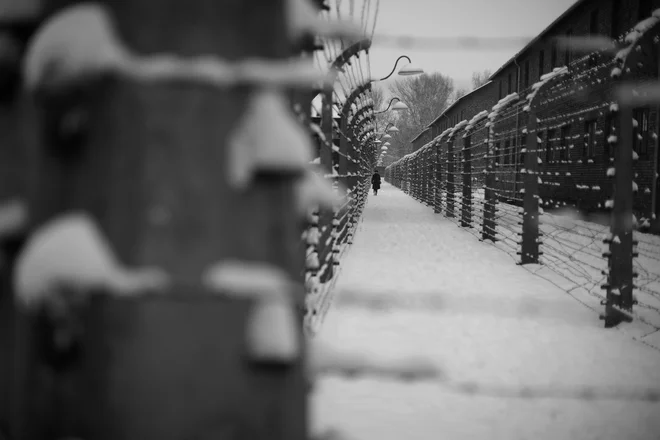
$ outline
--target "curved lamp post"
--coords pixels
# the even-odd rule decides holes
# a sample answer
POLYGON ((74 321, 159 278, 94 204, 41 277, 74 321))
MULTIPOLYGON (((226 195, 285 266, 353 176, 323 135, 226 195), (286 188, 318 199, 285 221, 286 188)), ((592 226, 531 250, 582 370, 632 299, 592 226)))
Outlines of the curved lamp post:
POLYGON ((391 109, 397 111, 405 111, 409 109, 409 108, 406 104, 402 102, 400 98, 396 97, 395 97, 390 100, 390 101, 387 108, 385 110, 377 112, 374 112, 374 115, 382 114, 390 110, 391 109), (393 106, 392 104, 396 101, 397 101, 393 106))
POLYGON ((382 133, 378 139, 378 140, 382 140, 383 139, 388 140, 392 138, 392 136, 388 133, 394 133, 399 132, 399 130, 393 123, 389 122, 386 126, 383 135, 382 133))
POLYGON ((380 79, 376 80, 372 80, 372 82, 383 81, 387 79, 393 75, 400 60, 405 58, 408 62, 408 64, 399 70, 398 74, 402 76, 412 76, 422 74, 424 73, 424 70, 418 67, 413 65, 410 58, 405 55, 401 55, 396 61, 393 69, 390 74, 380 79))

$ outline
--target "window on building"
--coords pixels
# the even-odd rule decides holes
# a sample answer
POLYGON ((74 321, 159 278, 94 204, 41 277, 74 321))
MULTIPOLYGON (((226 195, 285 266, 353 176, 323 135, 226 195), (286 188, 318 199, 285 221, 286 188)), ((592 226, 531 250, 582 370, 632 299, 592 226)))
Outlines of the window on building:
POLYGON ((530 61, 526 60, 524 64, 523 86, 525 89, 529 87, 530 77, 530 61))
POLYGON ((554 161, 553 139, 554 139, 555 134, 555 130, 553 129, 548 129, 546 133, 545 145, 546 145, 545 151, 546 153, 546 157, 545 159, 546 163, 550 163, 550 162, 554 161))
POLYGON ((639 0, 637 21, 641 21, 648 18, 652 16, 652 0, 639 0))
POLYGON ((464 120, 464 110, 463 108, 460 112, 460 119, 461 121, 464 120))
POLYGON ((585 123, 584 143, 582 153, 583 157, 593 157, 595 152, 596 137, 597 125, 597 120, 593 120, 587 121, 585 123))
POLYGON ((564 63, 567 67, 570 63, 572 58, 572 52, 570 44, 570 42, 573 33, 571 29, 566 32, 566 37, 569 44, 567 44, 565 49, 564 56, 564 63))
POLYGON ((595 9, 591 11, 590 15, 590 19, 589 30, 590 34, 599 34, 599 9, 595 9))
POLYGON ((612 154, 613 150, 609 142, 610 136, 615 135, 614 120, 614 116, 610 113, 606 116, 605 127, 605 138, 603 143, 604 147, 603 156, 603 161, 608 164, 612 161, 613 157, 612 154))
POLYGON ((509 95, 512 93, 513 87, 513 80, 512 75, 510 72, 508 75, 508 93, 509 95))
POLYGON ((504 149, 503 153, 504 165, 508 165, 509 163, 510 155, 509 157, 510 145, 510 140, 506 140, 504 144, 504 149))
POLYGON ((544 74, 545 64, 544 56, 544 52, 542 49, 539 53, 538 63, 539 79, 544 74))
POLYGON ((612 0, 611 31, 611 37, 616 38, 619 36, 621 25, 621 15, 622 9, 621 0, 612 0))
POLYGON ((516 70, 513 75, 513 92, 519 92, 519 78, 518 71, 516 70))
POLYGON ((499 80, 498 85, 498 99, 502 99, 503 98, 502 93, 503 93, 502 80, 499 80))
POLYGON ((633 147, 634 149, 640 157, 648 157, 649 125, 649 108, 644 108, 642 109, 635 109, 633 112, 633 118, 637 125, 633 127, 633 147))
POLYGON ((551 60, 551 70, 556 67, 557 67, 558 61, 558 47, 557 43, 553 41, 552 45, 551 60))
POLYGON ((567 156, 568 156, 570 131, 571 127, 569 123, 568 125, 564 125, 561 129, 560 141, 559 152, 559 160, 566 160, 567 156))

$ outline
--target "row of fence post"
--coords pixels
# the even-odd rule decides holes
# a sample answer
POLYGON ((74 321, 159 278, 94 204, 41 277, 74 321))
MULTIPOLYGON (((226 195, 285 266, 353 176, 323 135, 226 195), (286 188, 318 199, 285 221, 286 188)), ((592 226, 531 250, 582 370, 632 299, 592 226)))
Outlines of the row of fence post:
MULTIPOLYGON (((214 263, 237 260, 245 265, 264 264, 282 271, 295 287, 302 284, 301 226, 294 199, 297 175, 271 171, 258 175, 248 189, 237 190, 227 182, 228 142, 260 87, 219 87, 163 81, 147 85, 138 80, 114 77, 50 95, 27 96, 27 92, 12 93, 2 114, 2 158, 9 161, 0 168, 0 217, 8 201, 19 199, 26 207, 29 219, 17 234, 0 234, 0 435, 3 440, 55 438, 196 438, 307 439, 309 435, 307 411, 309 386, 304 354, 291 363, 258 362, 248 355, 248 340, 252 337, 255 302, 236 297, 232 287, 219 293, 202 286, 201 274, 214 263), (73 210, 90 214, 123 264, 160 266, 175 280, 166 291, 137 298, 95 295, 91 303, 70 308, 61 322, 16 307, 12 281, 13 264, 34 230, 73 210), (56 137, 79 110, 88 122, 74 138, 56 137), (54 336, 61 324, 73 332, 73 342, 62 345, 54 336)), ((284 61, 299 50, 292 47, 283 1, 253 0, 236 7, 200 0, 136 0, 129 2, 100 2, 108 8, 124 43, 138 54, 174 53, 176 60, 203 56, 224 60, 259 59, 284 61), (146 14, 151 20, 135 19, 146 14)), ((337 211, 321 211, 322 252, 331 257, 335 242, 346 243, 364 202, 363 178, 348 183, 352 196, 341 237, 335 238, 337 211)), ((72 2, 46 0, 29 25, 35 27, 72 2)), ((1 35, 23 38, 27 27, 19 19, 16 34, 5 16, 1 35)), ((307 121, 310 91, 294 95, 307 121)), ((332 175, 332 148, 321 148, 321 162, 332 175)), ((365 170, 353 161, 338 164, 349 173, 365 170)), ((303 291, 292 288, 292 307, 300 303, 303 291)), ((20 60, 13 60, 11 76, 20 71, 20 60)), ((295 333, 303 341, 301 321, 295 333)), ((346 154, 356 157, 354 146, 346 154)), ((65 248, 60 258, 70 258, 65 248)), ((93 29, 82 25, 74 31, 93 29)), ((314 52, 312 44, 303 50, 314 52)), ((331 107, 323 112, 331 117, 331 107)))
MULTIPOLYGON (((457 175, 461 174, 462 195, 460 216, 457 220, 461 227, 473 228, 473 196, 474 192, 472 162, 472 141, 470 133, 459 132, 451 133, 449 138, 434 140, 415 153, 408 155, 386 168, 385 179, 420 201, 427 200, 423 189, 431 187, 434 213, 443 213, 448 219, 456 216, 457 175), (431 162, 434 171, 424 171, 425 164, 431 162), (430 159, 428 151, 435 151, 430 159), (460 161, 457 153, 463 154, 460 161)), ((631 319, 627 312, 633 308, 632 292, 634 275, 632 268, 633 253, 632 222, 633 215, 632 194, 633 182, 632 113, 629 107, 622 106, 616 119, 620 134, 614 164, 616 171, 613 184, 615 189, 611 215, 611 237, 605 240, 610 249, 603 256, 609 261, 608 282, 602 287, 608 291, 607 310, 604 316, 607 326, 612 326, 624 319, 631 319)), ((526 145, 522 146, 524 168, 520 169, 523 178, 522 219, 519 246, 520 264, 539 264, 541 236, 539 224, 540 210, 539 183, 541 179, 539 170, 537 118, 534 107, 530 106, 528 110, 529 116, 526 131, 526 145)), ((491 129, 486 137, 484 201, 481 235, 483 240, 497 241, 497 220, 498 204, 503 202, 499 191, 496 171, 497 159, 491 129)))

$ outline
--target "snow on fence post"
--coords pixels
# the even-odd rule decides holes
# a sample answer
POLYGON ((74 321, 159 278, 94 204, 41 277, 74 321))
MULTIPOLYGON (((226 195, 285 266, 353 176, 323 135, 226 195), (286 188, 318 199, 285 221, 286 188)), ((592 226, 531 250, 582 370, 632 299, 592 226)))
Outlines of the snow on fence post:
POLYGON ((413 165, 414 163, 411 156, 407 156, 405 161, 406 179, 406 192, 409 196, 413 197, 413 171, 414 173, 413 165))
MULTIPOLYGON (((62 276, 53 281, 90 295, 89 302, 67 305, 66 317, 26 312, 26 322, 20 326, 20 376, 13 377, 19 399, 13 401, 9 438, 61 438, 78 435, 88 438, 173 438, 221 437, 236 428, 251 439, 307 439, 307 377, 303 363, 302 324, 288 308, 301 301, 300 213, 296 208, 296 185, 304 171, 304 156, 274 158, 282 145, 304 145, 304 132, 291 114, 287 91, 277 88, 215 86, 204 81, 205 75, 159 81, 104 72, 99 79, 69 62, 97 62, 87 48, 97 49, 96 19, 104 18, 121 30, 122 42, 135 54, 173 54, 194 71, 194 56, 221 61, 253 59, 286 61, 292 52, 281 1, 249 0, 245 8, 228 8, 222 2, 166 0, 137 0, 72 6, 67 12, 58 7, 67 2, 45 1, 53 27, 40 28, 84 43, 73 50, 63 44, 59 51, 40 54, 60 58, 48 64, 50 81, 64 65, 73 89, 48 90, 50 84, 40 84, 39 94, 21 97, 37 110, 24 115, 34 163, 42 172, 34 176, 35 193, 29 201, 31 224, 40 228, 21 251, 24 263, 53 261, 53 255, 83 263, 66 271, 56 263, 50 269, 62 276), (241 184, 234 180, 231 156, 239 148, 245 153, 246 141, 262 155, 241 184), (276 314, 248 296, 263 288, 262 277, 269 275, 279 282, 267 287, 287 298, 276 314), (72 138, 59 138, 55 130, 34 132, 36 127, 64 127, 66 118, 83 114, 90 119, 72 138), (61 247, 51 255, 39 244, 41 232, 61 247), (200 414, 224 415, 220 424, 200 426, 200 414), (273 339, 264 340, 265 330, 287 346, 284 355, 273 339), (70 345, 54 337, 61 331, 74 338, 70 345), (109 281, 116 288, 97 292, 90 290, 109 281), (61 27, 71 17, 79 19, 80 26, 61 27), (124 263, 114 268, 113 258, 124 263), (269 136, 278 142, 261 142, 269 136), (192 388, 196 398, 186 398, 192 388), (91 45, 84 42, 92 32, 91 45), (82 214, 69 214, 72 207, 82 214), (135 20, 145 14, 150 20, 135 20)), ((49 271, 25 269, 33 279, 49 276, 49 271)), ((56 295, 58 287, 43 279, 48 295, 56 295)))
POLYGON ((421 177, 422 153, 420 149, 414 154, 415 172, 416 187, 416 191, 415 200, 421 201, 422 180, 421 177))
POLYGON ((370 83, 369 82, 355 88, 345 100, 341 110, 340 119, 340 129, 339 136, 340 142, 338 156, 339 191, 341 191, 343 196, 343 203, 338 212, 339 218, 339 227, 338 246, 345 244, 348 238, 354 202, 353 194, 351 188, 350 166, 349 164, 355 151, 353 147, 355 133, 351 128, 353 124, 349 124, 349 116, 357 117, 353 109, 355 101, 364 93, 370 89, 370 83))
POLYGON ((404 156, 402 160, 403 161, 402 166, 402 188, 404 193, 409 195, 409 170, 408 157, 404 156))
POLYGON ((400 169, 400 165, 399 160, 392 165, 392 169, 393 183, 397 188, 401 189, 400 169))
POLYGON ((420 186, 419 173, 419 155, 416 151, 411 158, 412 170, 412 195, 413 199, 419 200, 419 190, 420 186))
POLYGON ((406 193, 411 196, 413 196, 413 191, 414 163, 412 157, 409 156, 406 160, 406 193))
POLYGON ((423 151, 421 162, 422 182, 422 201, 426 206, 428 203, 428 198, 427 200, 428 194, 428 156, 426 146, 423 151))
MULTIPOLYGON (((319 210, 318 220, 320 236, 318 251, 319 265, 319 279, 321 283, 326 283, 333 277, 334 269, 332 262, 332 258, 333 240, 332 235, 333 229, 334 209, 322 206, 319 210)), ((329 86, 324 88, 322 95, 321 122, 321 129, 324 135, 323 144, 320 153, 320 161, 322 170, 325 174, 327 179, 330 179, 333 173, 333 148, 334 144, 333 109, 333 89, 329 86)))
POLYGON ((433 144, 433 159, 435 171, 434 182, 435 189, 434 200, 434 213, 438 214, 442 212, 442 184, 441 184, 443 177, 441 163, 441 147, 442 143, 437 137, 433 144))
POLYGON ((524 154, 523 168, 520 172, 524 177, 523 197, 522 243, 520 252, 521 258, 521 264, 538 264, 539 260, 539 181, 538 150, 539 144, 538 140, 537 127, 538 122, 536 112, 531 104, 526 108, 529 115, 527 125, 527 138, 526 145, 521 147, 521 154, 524 154))
POLYGON ((427 145, 425 152, 425 158, 424 162, 425 166, 425 185, 426 190, 425 195, 425 204, 428 206, 432 206, 432 193, 433 189, 432 185, 433 183, 432 176, 432 172, 433 168, 432 165, 431 146, 427 145))
POLYGON ((423 180, 422 178, 423 156, 423 152, 418 150, 417 154, 415 156, 415 165, 416 187, 416 198, 418 201, 422 201, 423 180))
POLYGON ((641 68, 646 62, 646 50, 642 50, 642 43, 650 45, 652 51, 657 51, 656 45, 659 37, 660 15, 654 11, 653 16, 640 22, 624 39, 627 47, 621 48, 615 55, 616 66, 611 70, 611 76, 617 85, 616 96, 618 103, 612 103, 610 111, 617 114, 614 126, 614 133, 607 141, 614 152, 614 166, 607 170, 607 176, 612 177, 614 181, 613 198, 607 201, 606 206, 612 209, 610 236, 603 241, 610 246, 604 257, 608 258, 608 275, 607 282, 603 287, 606 291, 604 320, 606 328, 614 326, 624 320, 628 321, 632 320, 634 279, 637 275, 633 268, 633 260, 637 255, 637 242, 632 234, 638 223, 633 212, 634 196, 638 189, 634 177, 634 163, 639 157, 633 146, 635 131, 633 125, 633 110, 636 105, 657 104, 657 96, 649 92, 641 94, 634 88, 639 85, 632 83, 624 83, 622 79, 632 76, 631 67, 641 68))
POLYGON ((632 147, 633 137, 633 108, 626 99, 611 109, 617 113, 616 124, 619 130, 615 130, 616 138, 609 140, 614 151, 614 167, 608 169, 608 176, 613 177, 614 182, 613 199, 608 201, 606 205, 612 210, 610 236, 603 241, 609 245, 609 250, 603 254, 608 260, 608 276, 607 283, 603 286, 606 290, 605 311, 603 318, 605 322, 605 327, 612 327, 624 320, 633 319, 625 313, 632 310, 633 302, 633 260, 635 243, 633 237, 634 216, 633 211, 634 184, 633 177, 633 157, 635 153, 632 147))
POLYGON ((462 194, 462 212, 460 226, 471 228, 472 226, 472 180, 471 157, 471 135, 467 131, 463 138, 462 160, 463 164, 462 171, 462 183, 463 187, 462 194))
POLYGON ((357 138, 358 132, 356 124, 350 124, 349 129, 350 143, 349 147, 348 180, 348 190, 351 201, 349 219, 349 227, 347 239, 347 244, 352 244, 355 227, 361 214, 361 202, 359 185, 360 163, 359 158, 361 154, 361 141, 357 138))
MULTIPOLYGON (((337 201, 332 210, 332 216, 330 238, 331 238, 328 257, 331 265, 334 266, 339 265, 339 258, 338 258, 340 242, 341 222, 344 198, 338 197, 337 201)), ((339 172, 340 162, 341 157, 339 145, 343 134, 337 132, 337 136, 333 138, 332 165, 332 174, 331 176, 333 188, 336 195, 339 195, 341 188, 341 176, 339 172)), ((340 131, 340 118, 334 118, 334 126, 340 131)), ((332 275, 334 278, 336 272, 334 269, 332 275)))
POLYGON ((339 145, 337 171, 338 175, 338 186, 337 190, 341 195, 340 199, 341 203, 337 211, 338 223, 337 227, 338 233, 336 247, 340 246, 345 243, 348 223, 350 204, 350 195, 348 181, 348 159, 350 152, 351 139, 349 134, 348 125, 349 114, 351 109, 350 96, 343 105, 339 121, 340 128, 339 135, 339 145))
POLYGON ((434 207, 436 182, 435 181, 435 155, 433 141, 428 148, 428 172, 427 170, 429 189, 428 200, 428 204, 430 207, 434 207))
POLYGON ((449 218, 455 217, 455 164, 454 141, 454 135, 450 134, 447 143, 447 156, 446 161, 447 165, 446 182, 446 195, 445 216, 449 218))
POLYGON ((416 197, 417 182, 416 175, 416 158, 414 153, 412 153, 410 157, 410 194, 413 199, 417 198, 416 197))
MULTIPOLYGON (((497 157, 496 156, 493 138, 490 127, 486 132, 487 151, 486 158, 486 167, 485 172, 486 174, 484 188, 484 198, 485 196, 482 231, 482 239, 485 240, 497 241, 496 234, 496 213, 497 195, 495 191, 496 179, 496 173, 495 169, 497 157)), ((486 124, 492 124, 491 121, 486 124)))
POLYGON ((431 143, 428 149, 428 171, 429 191, 428 200, 429 206, 434 208, 434 212, 435 210, 436 176, 435 151, 434 142, 431 143))

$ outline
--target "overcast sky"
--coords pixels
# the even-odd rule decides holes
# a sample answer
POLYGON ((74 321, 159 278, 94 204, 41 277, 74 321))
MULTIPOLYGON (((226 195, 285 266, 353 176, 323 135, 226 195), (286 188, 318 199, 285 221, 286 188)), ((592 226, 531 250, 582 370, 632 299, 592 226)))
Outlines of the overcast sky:
MULTIPOLYGON (((466 36, 485 37, 534 37, 572 5, 576 0, 385 0, 380 0, 373 46, 370 53, 371 68, 373 77, 384 77, 392 70, 395 60, 401 55, 408 55, 415 65, 419 65, 427 72, 440 72, 453 78, 458 86, 469 86, 472 71, 496 70, 525 45, 520 42, 504 49, 475 49, 471 50, 431 49, 424 43, 414 48, 393 47, 391 43, 379 42, 378 35, 403 35, 426 38, 466 36)), ((402 60, 399 67, 406 63, 402 60)))

